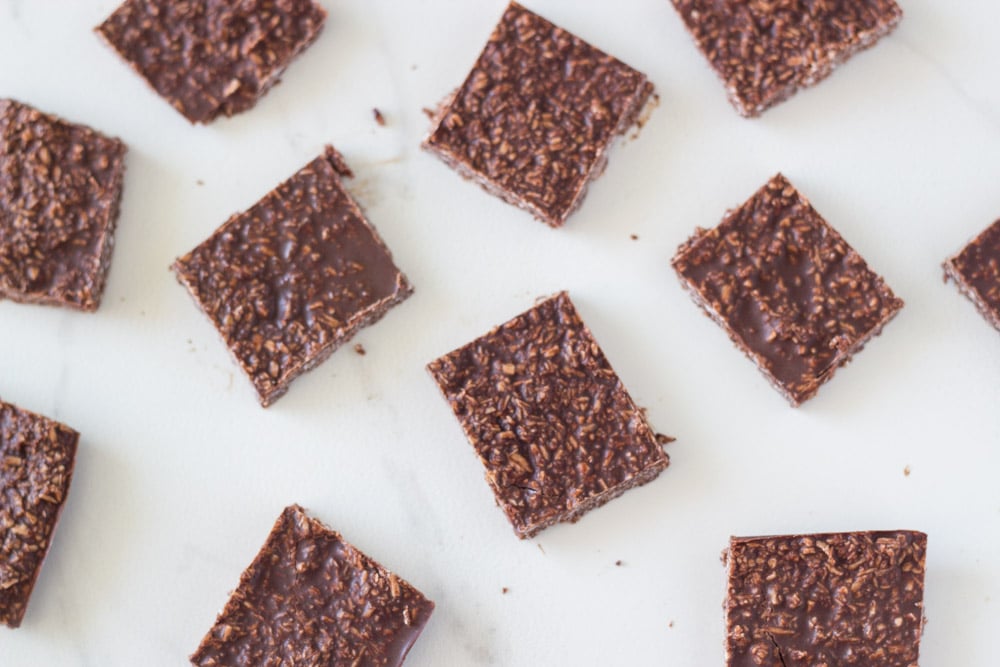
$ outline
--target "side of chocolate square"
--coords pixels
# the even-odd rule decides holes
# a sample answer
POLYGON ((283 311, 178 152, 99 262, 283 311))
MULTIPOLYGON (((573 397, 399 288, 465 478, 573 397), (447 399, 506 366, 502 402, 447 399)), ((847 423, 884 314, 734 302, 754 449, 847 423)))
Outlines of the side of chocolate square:
POLYGON ((0 100, 0 297, 20 302, 63 306, 94 312, 99 306, 110 265, 123 186, 125 146, 120 140, 105 136, 88 127, 71 123, 13 100, 0 100))
POLYGON ((916 667, 923 624, 923 597, 927 535, 911 531, 886 531, 744 538, 732 538, 726 557, 729 579, 726 605, 726 667, 803 667, 815 665, 863 665, 867 667, 916 667))
POLYGON ((463 176, 506 201, 525 210, 552 226, 561 226, 582 201, 589 183, 603 171, 612 140, 636 124, 654 89, 643 74, 512 1, 463 85, 442 105, 424 146, 463 176))
POLYGON ((668 466, 669 459, 641 409, 634 402, 575 309, 566 292, 551 297, 471 343, 429 363, 428 368, 451 407, 486 470, 486 479, 519 538, 527 538, 558 522, 573 522, 634 486, 649 482, 668 466))
POLYGON ((12 628, 20 627, 30 598, 49 548, 71 484, 79 433, 60 423, 0 401, 0 622, 12 628))
POLYGON ((960 291, 973 302, 983 317, 1000 331, 1000 219, 985 230, 965 247, 961 252, 944 263, 945 278, 954 280, 960 291))
POLYGON ((411 585, 352 546, 337 533, 310 516, 300 507, 294 504, 283 511, 253 563, 243 572, 238 586, 190 661, 198 667, 243 667, 247 665, 316 665, 398 667, 422 632, 434 609, 434 604, 411 585))
POLYGON ((904 304, 855 250, 833 229, 783 175, 777 175, 740 207, 727 213, 720 225, 712 230, 701 230, 679 248, 671 264, 696 303, 724 329, 737 346, 756 364, 773 386, 795 406, 807 400, 896 315, 904 304))

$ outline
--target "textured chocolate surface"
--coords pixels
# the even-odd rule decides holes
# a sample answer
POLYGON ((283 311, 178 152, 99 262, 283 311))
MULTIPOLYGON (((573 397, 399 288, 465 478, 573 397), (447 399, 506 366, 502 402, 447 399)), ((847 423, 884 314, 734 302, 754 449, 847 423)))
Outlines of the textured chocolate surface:
POLYGON ((251 380, 265 408, 284 393, 294 378, 322 362, 360 329, 377 320, 413 292, 409 282, 393 263, 391 254, 342 184, 341 177, 352 175, 340 155, 331 147, 245 212, 233 216, 205 242, 174 263, 173 270, 217 328, 239 364, 251 380))
POLYGON ((829 75, 836 66, 858 51, 871 46, 880 38, 892 31, 902 18, 902 11, 894 0, 671 0, 700 48, 725 84, 731 101, 742 116, 753 117, 790 96, 799 88, 812 85, 829 75))
POLYGON ((1000 220, 998 220, 965 247, 959 254, 944 263, 945 276, 955 281, 962 293, 972 300, 984 317, 996 328, 1000 331, 1000 220))
POLYGON ((250 665, 265 667, 395 667, 401 664, 431 616, 435 605, 416 589, 344 541, 342 537, 305 513, 301 507, 293 505, 285 509, 255 560, 242 575, 237 588, 190 661, 200 667, 243 667, 250 665))
POLYGON ((79 435, 75 431, 59 423, 0 401, 0 622, 15 628, 21 624, 27 605, 47 552, 70 486, 79 435))
POLYGON ((679 249, 672 263, 682 282, 699 305, 726 330, 737 346, 751 358, 775 387, 795 406, 809 398, 903 307, 903 303, 884 282, 780 173, 737 210, 730 211, 719 226, 709 231, 701 230, 679 249))
POLYGON ((576 520, 586 512, 609 501, 631 487, 653 480, 670 462, 641 409, 637 407, 565 293, 559 293, 469 344, 433 362, 428 367, 485 467, 487 480, 519 538, 529 537, 555 522, 576 520))
POLYGON ((424 145, 457 171, 510 203, 523 208, 550 225, 560 226, 582 200, 589 182, 604 169, 606 151, 615 136, 635 124, 654 87, 643 74, 517 4, 511 3, 465 82, 440 110, 435 126, 424 145))
POLYGON ((123 182, 125 146, 120 140, 107 137, 85 126, 70 123, 12 100, 0 100, 0 297, 22 302, 67 306, 88 311, 96 310, 100 303, 111 258, 123 182))
POLYGON ((908 531, 890 531, 748 538, 732 538, 727 557, 729 573, 728 596, 725 607, 727 626, 727 667, 916 667, 923 624, 923 600, 926 534, 908 531))
POLYGON ((231 1, 205 0, 126 0, 96 31, 163 97, 193 123, 207 123, 221 114, 228 116, 247 110, 277 81, 290 62, 318 37, 326 17, 325 10, 312 0, 247 0, 231 1))

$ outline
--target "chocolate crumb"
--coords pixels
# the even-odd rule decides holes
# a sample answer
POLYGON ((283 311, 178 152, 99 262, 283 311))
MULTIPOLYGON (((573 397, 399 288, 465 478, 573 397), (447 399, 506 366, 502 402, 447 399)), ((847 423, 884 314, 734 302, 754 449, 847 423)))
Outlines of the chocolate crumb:
POLYGON ((507 587, 502 587, 501 592, 505 595, 509 592, 509 588, 507 587))
POLYGON ((363 346, 363 345, 359 343, 354 346, 354 349, 357 354, 363 356, 366 354, 366 350, 363 346))
POLYGON ((911 469, 909 465, 906 465, 903 470, 904 476, 909 477, 911 473, 911 469))
POLYGON ((620 567, 623 565, 623 561, 622 560, 618 560, 615 562, 615 566, 620 567))
POLYGON ((378 108, 373 108, 372 110, 374 119, 377 124, 384 127, 386 125, 386 121, 384 116, 378 108))
POLYGON ((638 235, 633 233, 634 234, 630 234, 630 239, 634 241, 639 239, 639 237, 638 235))
POLYGON ((676 438, 662 433, 656 433, 655 437, 658 444, 665 445, 676 441, 676 438))
POLYGON ((668 628, 671 628, 671 630, 674 626, 674 621, 672 620, 671 619, 668 623, 668 628))

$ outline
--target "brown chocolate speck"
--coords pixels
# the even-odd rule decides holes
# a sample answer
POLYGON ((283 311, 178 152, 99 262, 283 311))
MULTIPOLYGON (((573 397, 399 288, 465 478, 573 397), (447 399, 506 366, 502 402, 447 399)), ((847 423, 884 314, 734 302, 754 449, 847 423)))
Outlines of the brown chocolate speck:
POLYGON ((638 235, 633 233, 634 234, 630 234, 630 239, 634 241, 638 240, 639 238, 639 236, 638 235))
POLYGON ((509 592, 509 588, 507 587, 502 587, 501 592, 504 596, 505 595, 509 592))
POLYGON ((372 109, 374 119, 377 124, 384 127, 386 124, 386 120, 384 116, 381 111, 377 107, 372 109))
POLYGON ((366 354, 366 350, 362 344, 358 343, 354 347, 355 352, 359 355, 363 356, 366 354))
POLYGON ((615 565, 615 566, 619 567, 623 566, 623 561, 621 560, 616 560, 615 565))
POLYGON ((903 472, 904 476, 909 477, 911 474, 911 467, 908 465, 904 467, 903 472))

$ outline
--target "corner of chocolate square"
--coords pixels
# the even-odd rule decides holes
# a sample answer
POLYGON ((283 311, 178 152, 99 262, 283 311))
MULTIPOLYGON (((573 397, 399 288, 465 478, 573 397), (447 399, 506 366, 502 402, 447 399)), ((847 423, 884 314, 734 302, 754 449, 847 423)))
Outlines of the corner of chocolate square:
POLYGON ((621 382, 565 291, 548 299, 470 343, 428 364, 428 368, 486 469, 486 479, 519 538, 528 538, 557 522, 576 522, 583 514, 610 501, 632 487, 652 481, 670 464, 659 438, 621 382))
POLYGON ((953 280, 959 288, 960 292, 970 299, 985 319, 1000 331, 1000 219, 991 225, 973 240, 959 253, 944 263, 945 278, 953 280))
POLYGON ((481 185, 484 189, 554 227, 561 226, 582 201, 589 183, 604 170, 608 150, 615 137, 637 124, 644 108, 653 95, 653 85, 645 75, 512 1, 462 86, 443 104, 424 146, 464 177, 481 185))
POLYGON ((413 287, 393 262, 391 253, 342 183, 342 177, 351 173, 339 152, 328 146, 323 153, 245 212, 234 215, 203 243, 173 264, 176 275, 220 333, 238 364, 250 379, 265 408, 284 394, 294 378, 320 364, 362 328, 375 322, 412 293, 413 287))
POLYGON ((740 114, 746 117, 757 116, 770 107, 792 96, 798 89, 816 84, 856 53, 872 46, 896 27, 902 18, 903 11, 894 0, 831 0, 823 2, 765 2, 741 0, 671 0, 674 6, 705 57, 725 84, 730 100, 740 114))
POLYGON ((99 307, 111 261, 116 226, 123 187, 125 144, 83 125, 75 124, 10 99, 0 101, 0 297, 18 302, 63 306, 91 312, 99 307))
POLYGON ((71 483, 79 434, 65 425, 7 403, 0 401, 0 530, 0 622, 12 628, 20 626, 49 548, 71 483))
POLYGON ((904 304, 782 174, 778 174, 740 207, 727 213, 717 228, 699 231, 679 248, 671 264, 696 303, 725 330, 731 339, 754 363, 776 389, 795 407, 807 400, 895 316, 904 304))
POLYGON ((867 667, 916 667, 924 621, 923 597, 927 535, 912 531, 883 531, 739 538, 730 539, 726 609, 726 667, 793 667, 809 665, 863 665, 867 667))
POLYGON ((153 0, 127 0, 94 30, 162 97, 193 123, 208 123, 220 115, 231 116, 251 108, 274 85, 291 62, 316 40, 326 19, 326 11, 313 0, 229 2, 153 0))
POLYGON ((435 605, 411 584, 384 568, 297 505, 285 508, 253 563, 243 572, 238 586, 190 661, 196 667, 243 667, 247 665, 325 665, 399 667, 429 621, 435 605))

